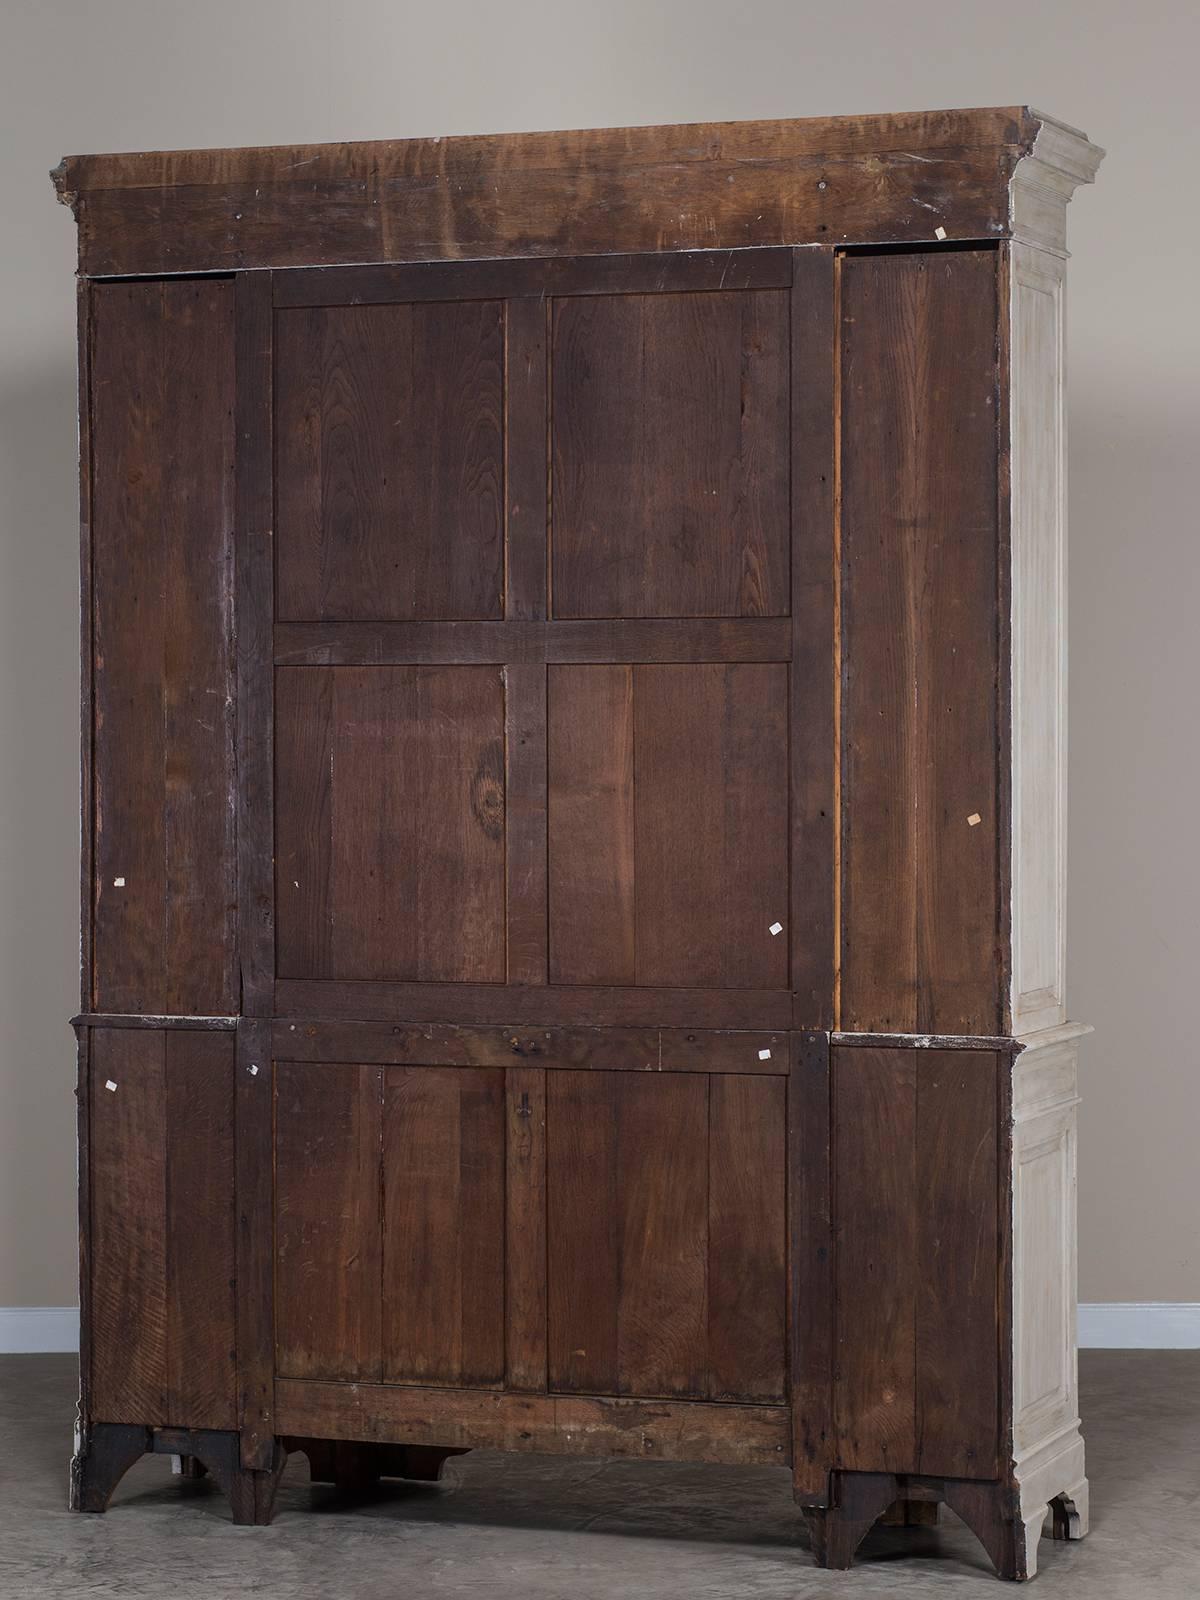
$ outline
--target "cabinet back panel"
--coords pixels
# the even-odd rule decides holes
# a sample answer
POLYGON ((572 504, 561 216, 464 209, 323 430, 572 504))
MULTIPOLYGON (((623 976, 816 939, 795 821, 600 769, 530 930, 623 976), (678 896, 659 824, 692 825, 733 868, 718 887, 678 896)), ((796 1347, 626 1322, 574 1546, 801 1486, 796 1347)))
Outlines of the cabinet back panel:
POLYGON ((838 1462, 848 1470, 991 1478, 999 1469, 999 1366, 1003 1304, 1000 1291, 1002 1244, 999 1069, 1004 1057, 966 1050, 878 1049, 855 1046, 833 1050, 832 1096, 837 1357, 834 1396, 838 1462))
POLYGON ((784 1085, 773 1078, 565 1070, 547 1074, 547 1189, 550 1388, 560 1391, 765 1401, 781 1397, 784 1386, 784 1085))
POLYGON ((277 960, 281 978, 502 982, 505 974, 504 692, 500 667, 287 667, 276 672, 276 838, 277 960))
POLYGON ((786 988, 788 978, 787 898, 788 854, 788 682, 784 664, 700 664, 550 667, 548 717, 550 965, 551 982, 694 987, 786 988))
POLYGON ((233 286, 228 281, 93 285, 91 293, 91 434, 93 705, 94 967, 90 977, 91 1009, 116 1013, 230 1013, 237 1009, 234 933, 235 899, 232 607, 233 448, 233 286))
POLYGON ((552 368, 553 505, 553 615, 561 617, 772 616, 788 613, 789 394, 788 299, 784 291, 598 296, 559 300, 554 310, 552 368))
POLYGON ((277 609, 281 620, 498 618, 502 613, 503 529, 503 307, 493 300, 462 303, 308 308, 281 311, 276 317, 277 609))
POLYGON ((502 1381, 504 1373, 504 1267, 505 1143, 504 1073, 497 1069, 279 1061, 275 1068, 275 1225, 276 1369, 280 1376, 352 1382, 417 1382, 483 1385, 502 1381))
POLYGON ((236 1426, 234 1358, 233 1039, 230 1033, 178 1030, 93 1028, 90 1045, 90 1242, 89 1261, 91 1405, 95 1420, 204 1428, 236 1426))
POLYGON ((999 925, 999 787, 998 484, 999 410, 997 251, 846 257, 841 265, 842 820, 841 1027, 848 1030, 994 1034, 1000 1031, 1003 989, 999 925))

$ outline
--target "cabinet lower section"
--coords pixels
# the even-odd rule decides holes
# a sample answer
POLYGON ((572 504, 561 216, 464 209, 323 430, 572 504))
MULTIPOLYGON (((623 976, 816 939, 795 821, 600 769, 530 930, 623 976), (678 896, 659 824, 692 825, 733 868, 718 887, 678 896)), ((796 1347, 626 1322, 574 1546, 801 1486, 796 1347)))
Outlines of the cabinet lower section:
POLYGON ((236 1521, 266 1521, 286 1451, 304 1450, 314 1473, 352 1480, 432 1474, 447 1454, 479 1448, 788 1467, 822 1564, 847 1565, 866 1530, 891 1507, 945 1500, 976 1530, 1003 1576, 1029 1577, 1048 1506, 1058 1531, 1078 1535, 1086 1525, 1086 1491, 1073 1390, 1074 1033, 999 1049, 999 1042, 662 1029, 512 1029, 317 1021, 115 1026, 93 1017, 81 1025, 84 1279, 81 1431, 72 1498, 78 1509, 101 1510, 124 1469, 146 1449, 195 1459, 229 1494, 236 1521))

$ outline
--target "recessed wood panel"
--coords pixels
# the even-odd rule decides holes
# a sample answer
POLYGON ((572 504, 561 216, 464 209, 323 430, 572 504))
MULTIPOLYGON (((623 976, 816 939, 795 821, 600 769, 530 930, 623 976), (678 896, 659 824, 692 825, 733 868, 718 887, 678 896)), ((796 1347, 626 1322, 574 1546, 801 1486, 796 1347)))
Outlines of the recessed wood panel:
POLYGON ((93 689, 92 776, 94 959, 89 981, 92 1009, 117 1013, 230 1013, 237 1009, 234 928, 235 882, 234 820, 229 795, 234 782, 231 542, 233 523, 233 286, 226 281, 97 285, 92 290, 91 444, 93 689))
POLYGON ((380 980, 502 982, 505 975, 504 689, 499 667, 286 668, 276 674, 276 828, 277 961, 280 976, 380 980))
POLYGON ((552 365, 552 609, 557 617, 774 616, 789 609, 789 341, 787 292, 765 290, 744 292, 599 296, 561 300, 554 305, 552 365))
POLYGON ((225 1429, 236 1425, 234 1356, 233 1037, 230 1033, 179 1030, 94 1028, 90 1040, 90 1125, 89 1178, 91 1231, 89 1257, 91 1415, 96 1421, 225 1429))
POLYGON ((549 677, 549 733, 550 981, 695 987, 786 988, 788 980, 788 694, 786 665, 744 664, 551 667, 549 677))
POLYGON ((999 1448, 1000 1277, 1002 1256, 998 1178, 999 1151, 997 1057, 985 1051, 846 1047, 833 1052, 834 1197, 837 1369, 834 1386, 838 1465, 846 1469, 986 1478, 996 1473, 999 1448))
POLYGON ((503 307, 495 300, 365 307, 313 307, 279 312, 276 325, 277 612, 283 620, 354 619, 496 618, 502 615, 503 527, 503 307))
POLYGON ((1000 950, 998 527, 997 253, 990 251, 848 257, 842 264, 842 911, 840 1027, 848 1030, 994 1034, 1002 1027, 1003 967, 1000 950))
POLYGON ((381 1376, 381 1276, 382 1242, 380 1188, 382 1149, 382 1067, 346 1064, 279 1062, 275 1068, 275 1312, 276 1372, 285 1376, 378 1381, 381 1376))
POLYGON ((397 1067, 385 1069, 383 1184, 384 1261, 383 1266, 383 1373, 388 1381, 489 1385, 503 1382, 505 1367, 505 1146, 504 1072, 496 1068, 397 1067))
POLYGON ((784 1383, 784 1089, 775 1079, 724 1079, 705 1075, 562 1071, 547 1074, 547 1207, 550 1386, 559 1391, 706 1398, 774 1399, 782 1396, 784 1383))

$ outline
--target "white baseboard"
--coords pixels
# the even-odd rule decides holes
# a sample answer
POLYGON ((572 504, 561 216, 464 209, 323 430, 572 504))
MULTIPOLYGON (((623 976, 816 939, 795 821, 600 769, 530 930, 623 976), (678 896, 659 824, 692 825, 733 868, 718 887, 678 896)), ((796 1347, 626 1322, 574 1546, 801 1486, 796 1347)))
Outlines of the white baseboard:
POLYGON ((1145 1302, 1141 1303, 1081 1303, 1078 1308, 1078 1343, 1081 1348, 1127 1349, 1200 1349, 1200 1303, 1145 1302))
POLYGON ((79 1309, 74 1306, 48 1307, 22 1307, 0 1307, 0 1354, 49 1353, 73 1353, 79 1349, 79 1309))
MULTIPOLYGON (((1078 1333, 1080 1348, 1200 1349, 1200 1304, 1150 1302, 1146 1303, 1082 1303, 1078 1309, 1078 1333)), ((79 1315, 77 1307, 0 1307, 0 1354, 72 1352, 78 1349, 79 1315)))

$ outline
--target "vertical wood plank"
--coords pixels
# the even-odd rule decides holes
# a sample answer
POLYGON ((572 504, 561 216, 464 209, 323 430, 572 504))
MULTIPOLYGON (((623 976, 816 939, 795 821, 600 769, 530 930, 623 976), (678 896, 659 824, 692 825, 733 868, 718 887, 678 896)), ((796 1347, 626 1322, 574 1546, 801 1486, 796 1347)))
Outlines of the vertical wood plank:
POLYGON ((388 1381, 490 1385, 503 1383, 505 1367, 505 1240, 504 1231, 506 1119, 503 1072, 496 1068, 388 1067, 385 1072, 384 1151, 383 1377, 388 1381))
POLYGON ((296 620, 463 619, 502 615, 503 461, 503 334, 500 302, 468 301, 280 310, 278 327, 279 607, 281 616, 296 620))
POLYGON ((505 1386, 509 1389, 540 1392, 547 1388, 546 1167, 546 1074, 543 1068, 515 1067, 505 1071, 507 1135, 505 1170, 506 1196, 505 1219, 505 1386))
POLYGON ((633 741, 633 668, 618 666, 555 666, 548 669, 548 812, 550 981, 556 983, 632 984, 635 980, 633 741))
POLYGON ((998 1442, 1000 1346, 998 1172, 997 1084, 1000 1057, 986 1052, 960 1051, 918 1051, 917 1192, 920 1291, 917 1303, 915 1376, 917 1471, 966 1478, 993 1478, 1000 1470, 998 1442))
POLYGON ((557 1069, 547 1075, 547 1219, 549 1388, 606 1395, 619 1393, 618 1313, 621 1276, 621 1195, 618 1179, 618 1102, 611 1073, 557 1069))
POLYGON ((274 616, 273 489, 273 274, 261 271, 237 274, 235 342, 236 424, 235 603, 237 654, 237 829, 238 941, 242 1012, 248 1016, 264 1017, 272 1010, 275 955, 273 858, 274 854, 272 633, 274 616))
POLYGON ((548 609, 548 446, 547 323, 550 301, 518 298, 505 304, 505 377, 506 583, 504 615, 511 619, 545 619, 548 609))
POLYGON ((837 701, 839 671, 837 508, 835 498, 836 456, 837 258, 831 249, 794 251, 791 302, 791 424, 792 434, 791 520, 792 648, 789 697, 791 812, 791 970, 795 1025, 809 1030, 833 1027, 837 941, 835 863, 838 774, 837 701))
POLYGON ((638 666, 634 670, 636 894, 636 981, 648 985, 788 987, 788 849, 787 668, 782 664, 638 666), (782 936, 769 931, 777 922, 783 925, 782 936))
POLYGON ((620 1288, 618 1338, 619 1393, 703 1397, 707 1388, 708 1264, 707 1211, 708 1183, 708 1078, 702 1074, 613 1074, 619 1101, 618 1177, 620 1200, 620 1288))
POLYGON ((95 879, 93 884, 96 970, 92 1009, 166 1011, 163 960, 166 843, 162 783, 165 761, 161 674, 166 626, 160 511, 164 494, 158 432, 166 407, 163 345, 165 312, 162 285, 122 284, 95 289, 94 389, 103 389, 104 402, 94 407, 93 553, 95 681, 95 879))
MULTIPOLYGON (((332 902, 334 673, 327 668, 287 667, 275 671, 275 784, 277 801, 275 870, 278 974, 283 978, 332 975, 333 906, 332 902)), ((396 938, 404 939, 408 923, 396 927, 396 938)))
POLYGON ((548 981, 547 672, 543 664, 507 665, 504 670, 505 692, 505 723, 506 961, 508 982, 543 985, 548 981))
POLYGON ((505 811, 503 742, 504 716, 501 668, 454 666, 417 669, 417 708, 413 736, 420 768, 420 832, 416 904, 418 937, 416 978, 425 981, 503 982, 505 973, 505 811))
POLYGON ((768 1402, 782 1400, 786 1386, 786 1172, 787 1105, 785 1080, 739 1074, 712 1074, 708 1079, 708 1370, 707 1398, 768 1402))
POLYGON ((233 1111, 235 1046, 232 1033, 177 1029, 164 1032, 166 1116, 166 1283, 169 1332, 166 1363, 167 1423, 192 1428, 231 1429, 237 1426, 236 1381, 234 1155, 233 1111))
POLYGON ((560 617, 785 615, 788 608, 787 293, 767 291, 565 297, 555 303, 552 369, 554 615, 560 617))
POLYGON ((805 1032, 794 1037, 787 1093, 788 1169, 789 1381, 792 1422, 794 1491, 802 1503, 825 1503, 834 1456, 834 1400, 836 1287, 832 1203, 830 1046, 827 1032, 805 1032))
POLYGON ((837 1049, 834 1062, 835 1177, 837 1368, 836 1397, 837 1465, 844 1470, 910 1472, 918 1470, 915 1431, 915 1331, 918 1283, 926 1267, 919 1255, 916 1154, 918 1050, 837 1049))
POLYGON ((242 1016, 237 1023, 234 1102, 235 1148, 238 1418, 242 1466, 266 1471, 274 1459, 274 1209, 273 1072, 269 1020, 242 1016))
MULTIPOLYGON (((93 332, 92 285, 82 277, 77 282, 77 409, 79 438, 80 572, 80 975, 80 1012, 90 1011, 94 1003, 95 798, 94 781, 94 636, 92 461, 92 402, 93 332)), ((82 1160, 87 1147, 85 1138, 86 1072, 88 1029, 79 1030, 80 1080, 78 1149, 82 1160)), ((87 1362, 81 1343, 81 1382, 86 1383, 87 1362)), ((84 1336, 85 1315, 81 1315, 81 1342, 84 1336)))
POLYGON ((91 1216, 91 1357, 92 1421, 164 1426, 168 1421, 167 1366, 168 1322, 167 1284, 166 1107, 163 1030, 95 1030, 91 1041, 90 1148, 91 1216))
POLYGON ((383 1069, 375 1065, 279 1062, 276 1066, 275 1205, 275 1369, 284 1377, 377 1382, 383 1377, 381 1184, 383 1069))
POLYGON ((846 258, 842 264, 841 442, 844 660, 842 830, 842 1025, 843 1029, 991 1034, 1002 1016, 1001 970, 996 958, 998 920, 997 351, 997 253, 983 250, 846 258))
MULTIPOLYGON (((323 670, 330 683, 332 707, 328 772, 331 797, 329 866, 330 976, 367 980, 417 973, 420 917, 418 894, 422 870, 420 828, 422 817, 420 766, 423 731, 418 722, 418 669, 412 667, 368 668, 341 667, 323 670)), ((323 875, 319 861, 312 861, 318 881, 323 875)), ((296 780, 303 784, 309 772, 300 772, 296 780)))

